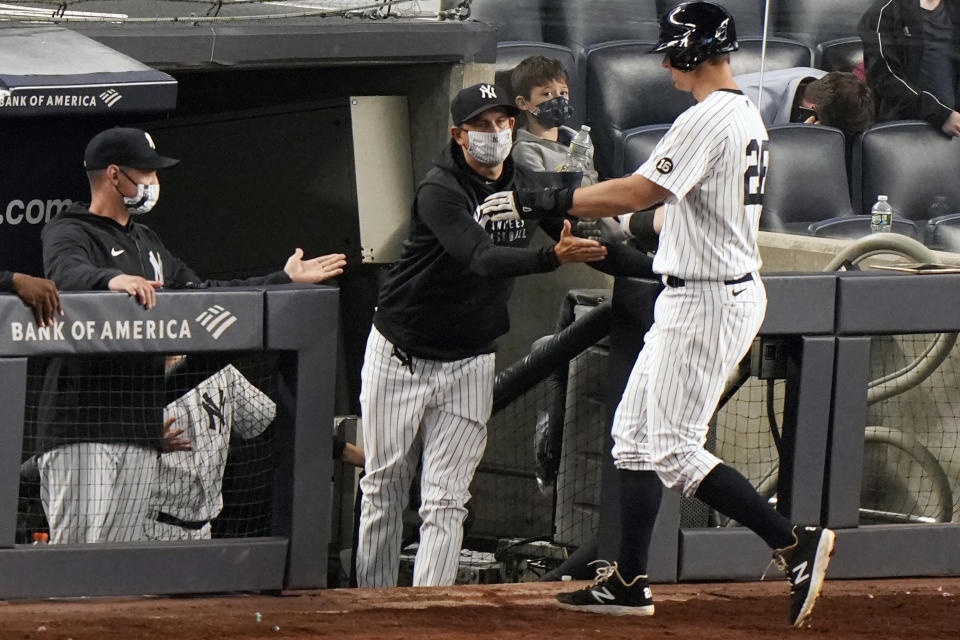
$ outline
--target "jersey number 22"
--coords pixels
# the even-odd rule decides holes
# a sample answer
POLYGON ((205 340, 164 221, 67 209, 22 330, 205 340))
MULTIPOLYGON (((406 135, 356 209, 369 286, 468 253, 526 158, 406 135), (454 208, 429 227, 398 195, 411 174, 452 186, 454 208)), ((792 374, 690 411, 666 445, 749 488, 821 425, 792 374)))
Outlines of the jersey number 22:
POLYGON ((744 174, 744 205, 763 205, 764 188, 768 161, 767 141, 758 141, 754 139, 750 141, 746 148, 746 155, 750 161, 744 174))

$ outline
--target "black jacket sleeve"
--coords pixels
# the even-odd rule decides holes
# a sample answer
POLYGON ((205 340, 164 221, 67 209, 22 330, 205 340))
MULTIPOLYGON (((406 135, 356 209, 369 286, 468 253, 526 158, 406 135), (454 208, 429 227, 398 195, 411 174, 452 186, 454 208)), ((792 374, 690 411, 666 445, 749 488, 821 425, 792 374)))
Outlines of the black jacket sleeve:
POLYGON ((74 224, 53 224, 45 227, 42 233, 42 250, 45 276, 54 281, 60 290, 107 290, 109 282, 112 278, 123 273, 120 269, 98 266, 100 250, 87 234, 74 232, 74 224))
MULTIPOLYGON (((422 186, 417 195, 417 213, 423 222, 437 238, 446 252, 473 272, 483 277, 510 277, 555 270, 560 264, 552 247, 544 248, 512 247, 494 245, 484 227, 473 218, 470 204, 466 198, 438 185, 428 184, 422 186)), ((526 232, 531 233, 532 229, 526 228, 526 232)), ((525 226, 530 223, 519 222, 525 226)))
POLYGON ((7 271, 0 271, 0 291, 9 292, 13 292, 13 272, 7 271))

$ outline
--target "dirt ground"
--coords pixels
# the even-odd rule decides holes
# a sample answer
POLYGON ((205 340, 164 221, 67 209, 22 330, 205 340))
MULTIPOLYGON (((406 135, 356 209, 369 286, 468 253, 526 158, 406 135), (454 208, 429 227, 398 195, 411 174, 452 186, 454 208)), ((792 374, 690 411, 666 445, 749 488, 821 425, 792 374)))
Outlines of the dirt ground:
POLYGON ((657 614, 651 618, 605 616, 559 609, 553 606, 553 594, 571 583, 533 583, 445 588, 365 590, 340 589, 287 593, 280 596, 236 595, 213 597, 151 597, 112 599, 80 599, 0 603, 0 638, 29 638, 33 640, 97 640, 145 638, 224 639, 280 638, 395 639, 428 640, 470 638, 493 640, 540 638, 635 640, 673 638, 740 640, 791 637, 879 640, 888 638, 926 640, 960 638, 960 578, 867 581, 828 581, 808 628, 794 631, 787 626, 787 582, 653 585, 657 614))

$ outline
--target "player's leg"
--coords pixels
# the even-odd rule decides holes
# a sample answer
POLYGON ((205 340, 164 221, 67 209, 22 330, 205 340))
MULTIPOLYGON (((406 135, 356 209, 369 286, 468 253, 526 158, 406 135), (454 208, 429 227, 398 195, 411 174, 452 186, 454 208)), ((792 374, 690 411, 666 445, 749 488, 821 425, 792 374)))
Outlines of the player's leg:
POLYGON ((427 410, 422 425, 423 449, 423 469, 421 479, 421 518, 420 541, 414 569, 413 586, 444 586, 454 584, 463 535, 463 523, 467 513, 465 506, 470 496, 468 488, 485 449, 487 437, 486 424, 492 409, 492 391, 494 376, 494 355, 488 354, 452 363, 434 363, 438 369, 439 379, 437 406, 427 410))
POLYGON ((614 417, 612 432, 614 441, 613 458, 619 471, 621 519, 621 543, 618 559, 619 570, 628 580, 638 575, 646 575, 649 546, 662 495, 663 485, 650 465, 647 441, 647 392, 650 381, 649 370, 653 361, 660 356, 660 343, 657 327, 655 323, 645 336, 644 345, 632 370, 614 417))
POLYGON ((129 445, 124 446, 120 455, 111 509, 106 515, 102 537, 105 541, 118 542, 131 542, 144 540, 150 506, 150 499, 157 481, 158 465, 157 450, 129 445))
POLYGON ((433 394, 432 383, 424 374, 424 368, 430 361, 416 360, 412 373, 410 367, 395 356, 393 345, 374 328, 369 337, 361 374, 362 384, 360 398, 363 421, 363 441, 366 460, 365 474, 361 480, 362 499, 356 563, 357 582, 359 587, 379 587, 396 586, 398 576, 400 547, 402 532, 402 511, 408 499, 408 492, 420 453, 419 427, 427 401, 433 394))
POLYGON ((41 484, 41 500, 50 528, 50 543, 70 543, 103 542, 102 534, 107 514, 112 504, 112 494, 115 483, 118 458, 115 446, 98 443, 75 443, 58 447, 41 455, 38 460, 41 484))
POLYGON ((557 599, 562 607, 617 615, 653 615, 654 605, 647 577, 647 561, 650 542, 663 491, 662 483, 650 466, 646 443, 646 411, 649 370, 652 360, 658 357, 659 344, 657 328, 655 324, 647 333, 643 347, 635 362, 615 414, 612 431, 614 442, 613 455, 620 477, 620 515, 621 529, 620 548, 616 564, 599 568, 594 584, 577 591, 558 594, 557 599))

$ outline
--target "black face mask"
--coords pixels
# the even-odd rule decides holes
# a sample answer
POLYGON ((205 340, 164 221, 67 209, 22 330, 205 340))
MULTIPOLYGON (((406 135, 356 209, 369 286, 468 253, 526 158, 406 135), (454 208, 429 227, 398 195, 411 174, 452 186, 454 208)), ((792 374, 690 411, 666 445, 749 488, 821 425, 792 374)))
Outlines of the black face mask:
POLYGON ((574 115, 574 109, 567 98, 561 96, 539 104, 535 107, 535 111, 530 112, 537 120, 542 125, 547 128, 552 128, 560 126, 566 123, 574 115))

